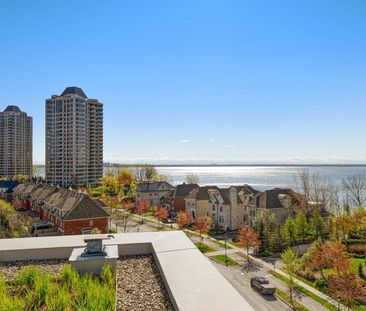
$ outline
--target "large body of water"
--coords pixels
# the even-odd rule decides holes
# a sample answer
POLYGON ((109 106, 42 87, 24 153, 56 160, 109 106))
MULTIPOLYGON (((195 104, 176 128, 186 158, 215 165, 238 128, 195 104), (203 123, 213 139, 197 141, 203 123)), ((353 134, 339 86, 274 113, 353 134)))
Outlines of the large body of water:
MULTIPOLYGON (((305 169, 312 173, 316 173, 323 177, 328 179, 339 186, 344 178, 352 174, 366 174, 366 165, 355 166, 333 166, 327 165, 325 166, 165 166, 157 167, 157 171, 161 174, 169 176, 170 182, 174 185, 184 182, 187 174, 192 173, 199 176, 200 181, 200 185, 216 185, 220 187, 228 187, 232 185, 241 185, 246 183, 261 191, 277 187, 283 187, 296 188, 295 178, 299 171, 305 169)), ((41 167, 40 175, 44 176, 44 167, 41 167)))

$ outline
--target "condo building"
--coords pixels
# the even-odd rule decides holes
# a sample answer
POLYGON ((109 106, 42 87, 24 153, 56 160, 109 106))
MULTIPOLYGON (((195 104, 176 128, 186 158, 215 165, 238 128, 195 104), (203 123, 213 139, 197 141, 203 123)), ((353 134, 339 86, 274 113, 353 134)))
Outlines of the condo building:
POLYGON ((10 105, 2 112, 0 112, 0 176, 11 178, 17 175, 26 175, 32 178, 32 117, 27 116, 27 113, 23 112, 16 106, 10 105))
POLYGON ((103 177, 103 104, 95 99, 89 99, 80 87, 67 87, 61 95, 52 95, 50 99, 46 99, 46 182, 56 185, 65 186, 91 184, 96 184, 99 179, 103 177))

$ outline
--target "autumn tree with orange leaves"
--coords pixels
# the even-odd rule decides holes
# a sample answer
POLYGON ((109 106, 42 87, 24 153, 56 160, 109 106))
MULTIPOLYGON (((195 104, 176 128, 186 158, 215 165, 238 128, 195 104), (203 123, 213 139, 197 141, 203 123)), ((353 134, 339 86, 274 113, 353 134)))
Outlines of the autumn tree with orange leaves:
POLYGON ((198 246, 199 250, 201 248, 201 244, 203 240, 202 234, 205 232, 210 230, 212 225, 212 221, 211 218, 197 217, 194 222, 193 225, 193 230, 199 233, 200 238, 199 247, 198 246))
POLYGON ((167 210, 163 207, 158 207, 155 213, 155 216, 158 220, 158 225, 157 230, 159 230, 159 223, 161 220, 161 222, 168 218, 169 214, 167 210))
POLYGON ((327 291, 330 295, 339 299, 349 308, 351 308, 358 302, 366 302, 366 288, 363 282, 360 277, 353 273, 345 273, 347 274, 339 275, 333 274, 328 277, 328 284, 327 291))
POLYGON ((248 226, 242 226, 239 228, 238 235, 238 239, 246 250, 247 254, 247 260, 250 265, 251 263, 249 253, 250 248, 258 247, 261 243, 254 229, 248 226))
POLYGON ((140 216, 141 224, 143 224, 144 216, 145 213, 148 212, 149 208, 150 208, 150 204, 148 200, 144 199, 141 199, 137 201, 136 210, 137 214, 140 216))
POLYGON ((347 273, 350 269, 350 265, 349 256, 344 245, 338 242, 334 242, 328 241, 318 247, 318 249, 313 252, 312 257, 309 264, 311 269, 320 271, 322 278, 326 278, 325 277, 323 270, 328 268, 332 269, 339 275, 347 273))
POLYGON ((184 229, 192 223, 193 219, 192 220, 192 216, 189 212, 181 211, 177 213, 177 223, 180 229, 182 230, 184 229))

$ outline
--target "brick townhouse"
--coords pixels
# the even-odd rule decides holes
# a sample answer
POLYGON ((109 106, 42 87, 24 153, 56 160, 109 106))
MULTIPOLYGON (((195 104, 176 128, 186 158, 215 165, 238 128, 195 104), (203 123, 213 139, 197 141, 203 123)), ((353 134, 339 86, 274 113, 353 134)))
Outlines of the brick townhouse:
POLYGON ((14 199, 13 201, 15 209, 31 209, 38 212, 40 220, 45 221, 49 221, 53 223, 55 232, 61 235, 88 234, 95 228, 99 229, 102 233, 108 233, 109 215, 105 209, 103 203, 98 200, 93 199, 85 193, 77 192, 57 187, 52 187, 47 185, 32 183, 26 183, 16 186, 13 190, 14 199))

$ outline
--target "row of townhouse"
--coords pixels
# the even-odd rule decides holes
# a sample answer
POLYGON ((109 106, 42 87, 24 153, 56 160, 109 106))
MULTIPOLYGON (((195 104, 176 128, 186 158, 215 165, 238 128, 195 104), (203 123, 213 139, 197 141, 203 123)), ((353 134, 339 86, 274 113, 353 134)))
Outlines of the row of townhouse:
POLYGON ((249 203, 258 193, 258 191, 248 185, 241 186, 233 186, 229 188, 219 188, 215 186, 196 187, 185 197, 186 211, 190 213, 194 219, 197 217, 211 218, 214 227, 221 230, 237 230, 242 225, 249 225, 254 226, 255 220, 255 210, 253 213, 253 208, 249 203))
POLYGON ((83 234, 87 234, 96 228, 102 233, 108 233, 109 215, 105 209, 105 205, 101 201, 91 198, 85 193, 47 185, 39 183, 25 183, 17 185, 13 190, 12 197, 14 208, 18 210, 32 210, 37 212, 41 221, 53 222, 55 234, 66 235, 83 234))
POLYGON ((151 205, 168 204, 176 213, 180 211, 186 211, 190 213, 194 219, 197 217, 208 217, 212 219, 213 224, 217 229, 226 230, 236 230, 242 225, 255 226, 256 216, 259 209, 270 209, 275 215, 279 222, 283 222, 290 214, 295 214, 303 197, 291 189, 276 188, 261 192, 246 184, 242 186, 234 186, 227 188, 219 188, 216 186, 205 186, 201 187, 196 184, 181 184, 174 187, 166 182, 144 182, 139 185, 137 192, 137 200, 148 200, 151 205))

